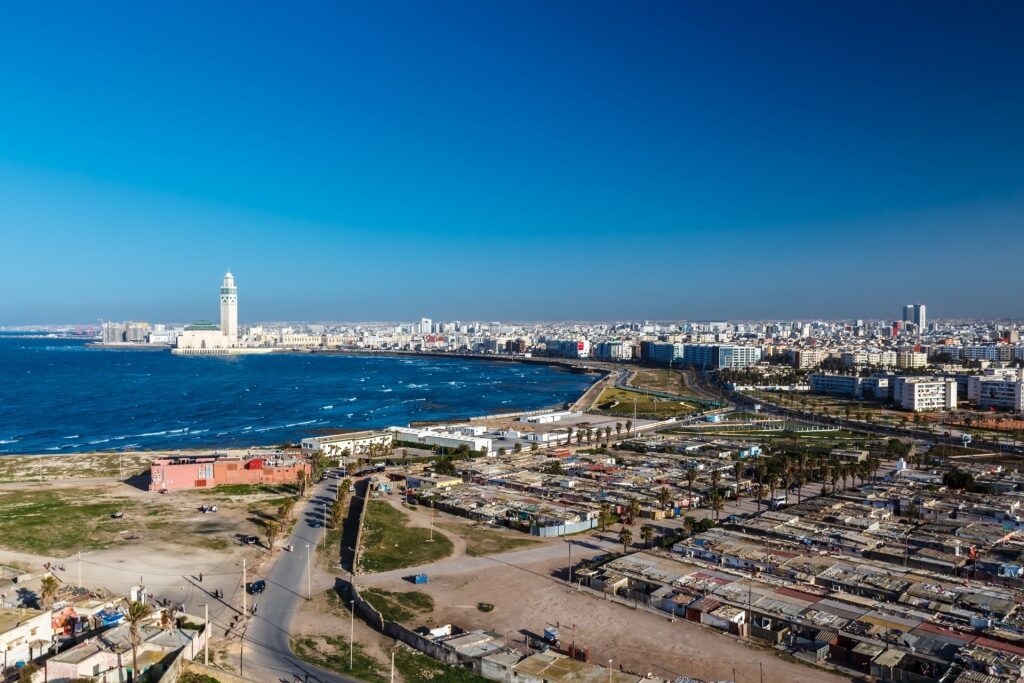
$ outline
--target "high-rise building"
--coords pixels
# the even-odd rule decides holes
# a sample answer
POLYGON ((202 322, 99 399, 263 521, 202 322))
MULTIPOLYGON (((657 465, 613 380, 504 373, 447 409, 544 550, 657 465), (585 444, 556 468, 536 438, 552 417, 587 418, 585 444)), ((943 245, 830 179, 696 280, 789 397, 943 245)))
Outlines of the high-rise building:
POLYGON ((220 292, 220 331, 231 340, 238 340, 237 288, 232 274, 228 272, 224 277, 220 292))
POLYGON ((904 323, 913 323, 918 334, 923 333, 926 329, 926 306, 923 304, 910 304, 904 306, 902 319, 904 323))
POLYGON ((420 323, 419 330, 420 334, 431 334, 433 331, 433 327, 432 320, 428 318, 422 318, 420 323))

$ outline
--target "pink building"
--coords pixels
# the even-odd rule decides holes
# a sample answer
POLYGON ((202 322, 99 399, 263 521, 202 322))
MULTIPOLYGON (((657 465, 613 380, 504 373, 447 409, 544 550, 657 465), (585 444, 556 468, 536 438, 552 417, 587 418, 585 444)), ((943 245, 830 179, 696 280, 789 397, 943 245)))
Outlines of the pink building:
POLYGON ((235 457, 212 454, 208 455, 186 455, 155 459, 151 463, 151 481, 149 491, 162 491, 213 487, 226 484, 295 484, 304 473, 311 474, 311 464, 303 459, 278 456, 235 457))

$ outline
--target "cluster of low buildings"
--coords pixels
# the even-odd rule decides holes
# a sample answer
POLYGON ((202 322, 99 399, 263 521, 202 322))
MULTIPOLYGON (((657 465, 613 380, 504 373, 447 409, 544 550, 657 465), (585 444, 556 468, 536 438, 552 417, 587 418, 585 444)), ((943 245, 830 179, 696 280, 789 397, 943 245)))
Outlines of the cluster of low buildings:
POLYGON ((747 518, 740 517, 674 544, 670 551, 640 551, 574 573, 585 587, 741 637, 784 648, 811 663, 827 664, 880 681, 938 681, 942 683, 1015 682, 1024 678, 1024 542, 1021 505, 1024 500, 1024 475, 996 465, 963 466, 974 476, 972 491, 952 490, 943 485, 943 471, 907 469, 901 462, 892 478, 747 518))
MULTIPOLYGON (((203 652, 209 632, 201 625, 204 619, 179 612, 172 615, 156 610, 139 626, 140 639, 133 658, 130 627, 125 618, 126 600, 79 588, 63 588, 50 607, 42 608, 38 585, 43 575, 22 574, 0 583, 0 678, 16 671, 28 671, 31 664, 43 662, 28 680, 40 683, 70 683, 87 680, 103 683, 119 683, 130 680, 157 680, 178 658, 193 659, 203 652)), ((133 599, 146 600, 144 587, 135 587, 133 599)))
POLYGON ((244 456, 230 456, 216 453, 210 454, 184 454, 155 458, 151 461, 149 490, 162 492, 178 490, 211 488, 223 485, 262 485, 295 484, 303 477, 309 477, 313 470, 308 458, 298 457, 292 453, 277 451, 256 451, 244 456))

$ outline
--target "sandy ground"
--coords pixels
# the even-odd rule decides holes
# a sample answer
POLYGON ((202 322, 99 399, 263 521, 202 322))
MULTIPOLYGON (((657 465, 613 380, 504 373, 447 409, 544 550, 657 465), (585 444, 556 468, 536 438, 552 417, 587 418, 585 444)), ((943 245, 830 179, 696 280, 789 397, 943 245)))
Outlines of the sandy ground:
MULTIPOLYGON (((115 476, 124 479, 148 470, 152 459, 192 453, 210 453, 213 449, 194 450, 136 451, 119 453, 113 452, 90 452, 59 455, 46 454, 26 455, 6 455, 0 458, 0 482, 35 481, 105 477, 115 476)), ((244 455, 249 451, 245 449, 218 449, 217 452, 232 455, 244 455)))
MULTIPOLYGON (((430 584, 414 587, 433 596, 436 608, 430 616, 435 624, 451 623, 465 629, 484 629, 503 634, 510 645, 526 652, 525 635, 542 633, 545 626, 558 624, 565 639, 572 639, 574 624, 576 644, 590 648, 592 661, 622 663, 626 669, 670 678, 686 674, 708 680, 732 679, 734 667, 738 683, 759 682, 763 664, 765 680, 792 683, 828 683, 847 679, 782 659, 695 624, 629 608, 569 589, 560 574, 568 564, 567 546, 560 538, 535 546, 488 557, 453 556, 420 568, 430 575, 430 584), (493 602, 495 610, 486 614, 477 609, 477 602, 493 602)), ((619 547, 613 533, 574 536, 573 561, 619 547)), ((414 589, 403 577, 413 572, 407 569, 356 577, 360 587, 374 586, 394 591, 406 591, 414 589)), ((403 510, 417 527, 424 525, 424 511, 403 510)), ((438 520, 452 521, 453 517, 438 513, 438 520)))

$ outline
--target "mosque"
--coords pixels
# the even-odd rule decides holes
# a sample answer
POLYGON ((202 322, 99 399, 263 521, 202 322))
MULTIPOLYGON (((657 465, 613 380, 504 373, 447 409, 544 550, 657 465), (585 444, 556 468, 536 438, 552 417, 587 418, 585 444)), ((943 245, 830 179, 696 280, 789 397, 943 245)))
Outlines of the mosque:
POLYGON ((245 346, 240 341, 238 326, 238 295, 234 277, 231 272, 226 272, 220 290, 220 322, 219 326, 209 321, 199 320, 186 327, 184 332, 179 335, 172 353, 180 355, 235 355, 272 352, 271 348, 245 346))

